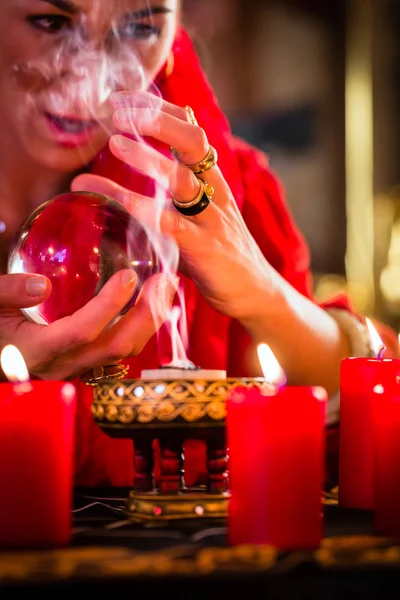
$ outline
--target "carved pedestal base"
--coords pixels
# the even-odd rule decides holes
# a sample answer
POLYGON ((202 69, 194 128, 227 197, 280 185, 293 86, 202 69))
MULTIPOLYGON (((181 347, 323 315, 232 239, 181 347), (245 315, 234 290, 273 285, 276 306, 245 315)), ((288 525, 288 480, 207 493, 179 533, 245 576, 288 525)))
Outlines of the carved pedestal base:
POLYGON ((129 519, 150 526, 164 526, 177 521, 187 523, 204 522, 208 520, 214 524, 219 520, 226 522, 229 494, 225 432, 226 400, 231 390, 238 385, 250 388, 256 386, 266 395, 273 394, 277 391, 263 378, 209 380, 197 378, 193 379, 156 379, 152 380, 132 379, 98 381, 94 388, 92 411, 93 418, 100 428, 111 437, 132 439, 134 444, 135 481, 126 503, 125 513, 129 519), (203 440, 206 446, 207 484, 204 489, 186 488, 184 481, 184 442, 189 439, 203 440), (155 489, 154 462, 152 447, 154 440, 158 440, 160 447, 160 478, 155 489))

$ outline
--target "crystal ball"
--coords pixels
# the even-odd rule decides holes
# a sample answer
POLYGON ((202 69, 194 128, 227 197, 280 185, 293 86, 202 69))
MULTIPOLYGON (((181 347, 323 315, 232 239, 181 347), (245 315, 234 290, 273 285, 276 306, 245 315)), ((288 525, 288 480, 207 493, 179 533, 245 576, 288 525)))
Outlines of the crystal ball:
POLYGON ((134 269, 139 280, 132 297, 119 316, 126 313, 134 304, 145 280, 160 270, 158 259, 153 246, 143 226, 127 212, 123 205, 103 195, 89 192, 71 192, 62 194, 44 203, 34 210, 18 229, 8 256, 8 273, 34 273, 46 276, 52 282, 52 290, 48 299, 36 307, 23 309, 24 314, 32 321, 42 324, 48 324, 74 313, 94 298, 114 273, 126 268, 134 269))

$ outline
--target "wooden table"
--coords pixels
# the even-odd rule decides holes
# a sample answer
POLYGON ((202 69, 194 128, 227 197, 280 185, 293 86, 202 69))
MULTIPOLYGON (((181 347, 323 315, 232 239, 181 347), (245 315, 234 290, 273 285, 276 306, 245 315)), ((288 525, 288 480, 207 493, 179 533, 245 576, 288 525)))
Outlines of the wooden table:
POLYGON ((146 529, 125 520, 122 509, 128 490, 112 489, 79 489, 75 496, 73 540, 68 548, 50 551, 0 552, 0 598, 47 593, 54 595, 60 592, 81 592, 106 594, 111 593, 147 594, 151 600, 156 594, 192 599, 255 597, 309 600, 315 598, 342 600, 344 598, 383 598, 394 585, 397 596, 400 584, 400 542, 374 536, 372 526, 372 516, 369 512, 340 509, 334 499, 327 499, 324 508, 325 537, 320 548, 312 552, 281 553, 268 546, 244 546, 233 548, 226 546, 226 526, 212 526, 200 529, 185 528, 146 529))

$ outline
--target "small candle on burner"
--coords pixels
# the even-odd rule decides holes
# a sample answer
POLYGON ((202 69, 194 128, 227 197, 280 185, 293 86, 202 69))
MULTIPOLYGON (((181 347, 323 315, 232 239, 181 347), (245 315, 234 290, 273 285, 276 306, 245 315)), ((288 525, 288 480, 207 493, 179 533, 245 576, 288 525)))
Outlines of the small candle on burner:
POLYGON ((9 382, 0 384, 0 480, 2 484, 2 492, 0 496, 0 546, 12 548, 33 547, 53 547, 67 544, 71 536, 71 517, 73 458, 73 442, 76 392, 73 384, 61 381, 31 381, 23 357, 15 346, 4 347, 1 354, 1 366, 9 382))
POLYGON ((249 389, 238 386, 232 391, 227 400, 227 432, 229 455, 229 476, 231 497, 229 502, 228 521, 228 540, 231 545, 248 543, 259 544, 269 544, 285 550, 317 548, 322 536, 322 510, 321 499, 324 474, 324 435, 327 395, 325 389, 318 387, 293 387, 285 385, 285 375, 268 347, 260 345, 258 352, 265 378, 269 382, 275 384, 275 390, 269 395, 265 395, 256 387, 249 389))
POLYGON ((397 363, 397 359, 383 359, 385 347, 378 333, 369 319, 366 319, 373 354, 372 358, 360 357, 347 357, 342 360, 340 370, 340 431, 339 454, 339 484, 338 501, 342 507, 370 510, 374 508, 373 456, 371 410, 371 396, 374 386, 379 383, 384 384, 392 378, 393 360, 397 363))
POLYGON ((157 369, 146 369, 141 371, 141 379, 146 381, 163 380, 175 380, 182 379, 191 380, 195 379, 210 380, 222 380, 226 379, 226 370, 202 369, 187 358, 185 348, 179 328, 179 320, 182 314, 182 309, 178 306, 173 306, 170 312, 168 322, 170 330, 170 338, 172 357, 171 362, 161 366, 157 369))
POLYGON ((191 364, 189 366, 171 364, 169 365, 161 366, 157 369, 149 369, 141 371, 141 379, 145 381, 162 380, 170 380, 187 379, 191 380, 195 379, 210 380, 222 380, 226 379, 226 371, 222 370, 202 369, 191 364))

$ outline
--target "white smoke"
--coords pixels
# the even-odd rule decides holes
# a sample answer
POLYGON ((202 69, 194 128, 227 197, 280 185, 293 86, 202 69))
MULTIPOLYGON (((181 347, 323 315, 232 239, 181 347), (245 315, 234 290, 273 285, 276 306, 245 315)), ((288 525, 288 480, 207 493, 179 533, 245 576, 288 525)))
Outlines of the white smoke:
MULTIPOLYGON (((154 108, 159 108, 161 104, 160 95, 153 82, 149 80, 134 44, 127 43, 119 35, 118 23, 111 21, 106 39, 102 41, 91 39, 87 33, 86 20, 83 15, 78 26, 69 28, 57 37, 58 43, 43 51, 40 57, 15 65, 13 69, 15 77, 23 77, 27 82, 32 81, 32 86, 27 95, 27 103, 26 108, 41 113, 45 112, 62 116, 77 115, 84 120, 96 120, 109 137, 115 132, 112 122, 112 108, 109 102, 109 97, 113 92, 125 90, 138 92, 151 89, 152 95, 148 105, 150 119, 154 108)), ((168 199, 167 191, 156 184, 156 193, 154 199, 154 218, 150 227, 143 223, 162 265, 162 269, 175 279, 179 261, 179 250, 175 241, 162 235, 160 231, 160 220, 162 211, 168 199)), ((171 336, 172 364, 193 366, 186 356, 187 344, 187 333, 186 314, 183 292, 179 291, 179 307, 172 309, 168 325, 171 336)), ((136 138, 141 138, 132 119, 132 132, 136 138)), ((152 52, 152 44, 148 43, 148 51, 152 52)), ((101 9, 102 2, 98 2, 97 7, 101 9)))
MULTIPOLYGON (((101 43, 97 40, 87 39, 83 22, 81 27, 75 27, 62 35, 57 46, 47 51, 39 58, 14 66, 14 75, 22 75, 33 80, 32 91, 27 93, 27 101, 41 110, 45 107, 48 112, 63 115, 74 114, 77 110, 83 119, 95 119, 104 127, 104 118, 109 117, 111 113, 108 100, 112 92, 120 90, 146 90, 151 84, 147 77, 139 56, 134 47, 120 39, 117 32, 112 44, 101 43)), ((110 31, 114 32, 116 28, 111 24, 110 31)), ((106 132, 112 134, 111 129, 106 132)))

